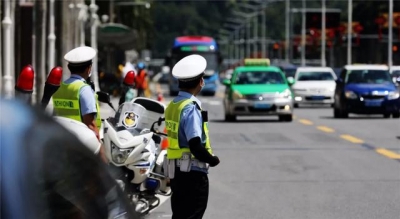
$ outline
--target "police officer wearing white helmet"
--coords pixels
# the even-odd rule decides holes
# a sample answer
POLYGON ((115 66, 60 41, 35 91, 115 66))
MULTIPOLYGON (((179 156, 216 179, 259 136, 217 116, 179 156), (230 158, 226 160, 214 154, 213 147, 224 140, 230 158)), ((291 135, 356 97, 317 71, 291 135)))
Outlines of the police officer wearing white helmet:
MULTIPOLYGON (((87 82, 91 75, 92 59, 98 54, 92 47, 82 46, 69 51, 63 58, 68 62, 68 69, 70 70, 71 74, 70 78, 60 84, 59 88, 53 95, 53 99, 54 115, 69 118, 83 123, 94 132, 100 142, 99 131, 101 124, 100 109, 96 94, 92 88, 87 82)), ((100 156, 105 160, 103 149, 101 147, 100 152, 100 156)))
POLYGON ((199 93, 205 84, 203 77, 207 64, 206 60, 201 55, 190 55, 180 60, 172 69, 172 75, 178 79, 180 91, 178 95, 168 106, 165 113, 165 120, 169 143, 167 151, 168 165, 166 174, 171 180, 172 198, 171 196, 172 219, 202 218, 207 207, 209 189, 208 172, 209 166, 213 167, 219 164, 219 158, 213 154, 208 133, 208 120, 207 112, 202 110, 200 101, 195 97, 199 93))

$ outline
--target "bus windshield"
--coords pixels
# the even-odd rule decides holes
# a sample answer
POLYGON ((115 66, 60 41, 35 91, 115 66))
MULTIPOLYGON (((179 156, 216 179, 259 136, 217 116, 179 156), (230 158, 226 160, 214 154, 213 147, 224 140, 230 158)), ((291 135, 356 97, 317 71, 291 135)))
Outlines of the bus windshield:
POLYGON ((198 54, 202 56, 206 59, 207 63, 207 67, 206 70, 217 70, 218 68, 218 58, 217 53, 213 52, 174 52, 172 55, 172 60, 171 66, 173 66, 180 60, 185 57, 189 55, 196 54, 198 54))

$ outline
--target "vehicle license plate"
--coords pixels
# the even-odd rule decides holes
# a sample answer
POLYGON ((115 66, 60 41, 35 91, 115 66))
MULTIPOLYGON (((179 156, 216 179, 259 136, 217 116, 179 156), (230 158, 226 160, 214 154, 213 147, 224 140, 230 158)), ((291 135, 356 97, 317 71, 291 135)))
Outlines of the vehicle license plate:
POLYGON ((314 100, 324 100, 325 98, 325 96, 311 96, 311 99, 314 100))
POLYGON ((254 108, 259 109, 267 109, 271 107, 271 104, 265 103, 255 103, 254 106, 254 108))
POLYGON ((377 107, 381 106, 382 102, 381 100, 366 100, 365 102, 365 106, 370 106, 377 107))

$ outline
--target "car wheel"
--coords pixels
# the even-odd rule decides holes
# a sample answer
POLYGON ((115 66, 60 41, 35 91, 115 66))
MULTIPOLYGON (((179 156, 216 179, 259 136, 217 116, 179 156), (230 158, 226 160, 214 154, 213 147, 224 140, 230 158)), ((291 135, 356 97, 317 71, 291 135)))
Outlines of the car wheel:
POLYGON ((388 113, 384 113, 383 116, 385 118, 390 118, 390 115, 392 114, 388 113))
POLYGON ((392 113, 392 118, 400 118, 400 112, 394 112, 396 113, 392 113))
POLYGON ((336 108, 334 108, 334 118, 348 118, 348 113, 347 111, 336 108))
POLYGON ((348 118, 349 117, 349 113, 347 111, 343 110, 341 111, 342 117, 343 118, 348 118))
POLYGON ((294 106, 294 108, 299 108, 299 107, 298 103, 295 103, 294 106))
POLYGON ((235 121, 236 119, 236 115, 233 115, 225 114, 225 121, 235 121))
POLYGON ((334 118, 341 118, 341 113, 339 109, 335 108, 334 109, 334 118))
POLYGON ((293 115, 279 115, 279 121, 287 122, 291 122, 293 119, 293 115))

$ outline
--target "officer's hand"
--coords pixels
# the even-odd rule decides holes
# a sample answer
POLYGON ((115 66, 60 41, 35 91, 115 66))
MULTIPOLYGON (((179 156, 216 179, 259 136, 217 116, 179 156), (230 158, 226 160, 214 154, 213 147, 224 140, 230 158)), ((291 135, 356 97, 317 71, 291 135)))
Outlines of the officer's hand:
POLYGON ((210 167, 214 167, 217 166, 220 162, 219 158, 216 156, 212 156, 214 157, 214 161, 208 165, 212 166, 210 167))

